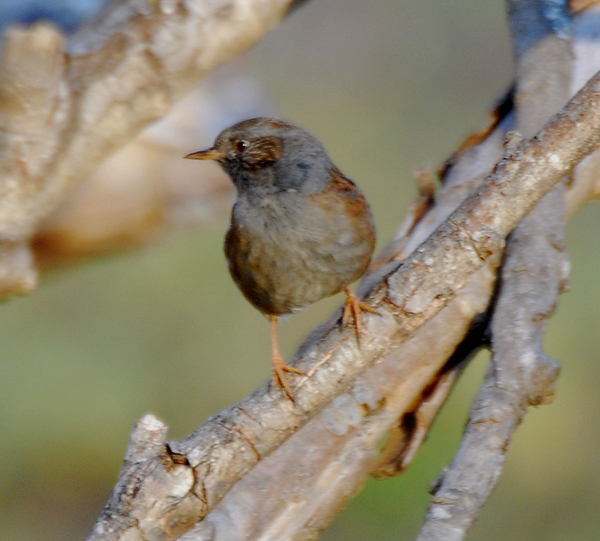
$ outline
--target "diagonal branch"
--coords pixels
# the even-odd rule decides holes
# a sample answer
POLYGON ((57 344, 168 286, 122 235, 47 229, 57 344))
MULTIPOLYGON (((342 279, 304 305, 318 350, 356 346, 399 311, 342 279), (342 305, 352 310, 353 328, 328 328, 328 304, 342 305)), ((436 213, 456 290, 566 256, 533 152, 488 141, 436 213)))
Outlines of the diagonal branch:
POLYGON ((314 539, 332 520, 346 503, 362 486, 378 460, 379 444, 399 419, 410 426, 416 404, 433 400, 432 394, 427 391, 432 380, 445 379, 438 375, 440 368, 456 347, 456 343, 467 331, 472 318, 486 308, 496 273, 485 267, 475 274, 467 286, 442 310, 393 351, 383 357, 354 383, 352 390, 340 395, 271 454, 262 460, 232 488, 218 505, 182 539, 193 541, 208 539, 219 541, 247 538, 260 541, 285 539, 291 541, 314 539), (257 494, 269 495, 258 499, 257 494))
MULTIPOLYGON (((365 315, 369 335, 358 347, 351 333, 332 326, 319 333, 302 350, 296 364, 307 372, 314 363, 319 365, 310 379, 304 381, 295 394, 295 406, 277 389, 265 386, 238 404, 213 417, 184 441, 171 443, 141 470, 122 469, 117 487, 89 539, 151 539, 162 533, 165 539, 176 539, 170 529, 173 524, 186 524, 202 519, 239 479, 335 397, 348 388, 376 360, 391 354, 444 308, 463 289, 475 272, 503 250, 505 238, 544 194, 600 143, 600 77, 599 73, 586 86, 535 138, 522 142, 517 149, 511 149, 479 191, 462 205, 423 245, 410 255, 400 267, 384 275, 367 277, 372 284, 367 301, 380 315, 365 315), (193 469, 193 483, 162 482, 182 466, 193 469), (151 507, 158 519, 151 524, 139 522, 136 518, 151 507)), ((415 395, 422 393, 422 389, 414 389, 415 395)))

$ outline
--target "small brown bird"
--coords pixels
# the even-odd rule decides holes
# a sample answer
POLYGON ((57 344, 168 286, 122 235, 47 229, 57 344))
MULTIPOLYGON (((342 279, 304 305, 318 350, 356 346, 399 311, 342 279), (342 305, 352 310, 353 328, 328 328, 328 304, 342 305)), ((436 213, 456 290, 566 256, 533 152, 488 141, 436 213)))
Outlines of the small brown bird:
POLYGON ((322 144, 314 137, 300 128, 278 120, 266 118, 253 118, 238 123, 224 130, 217 138, 212 148, 188 154, 185 158, 217 161, 230 176, 237 190, 237 199, 232 211, 231 224, 225 238, 225 253, 232 278, 252 305, 267 316, 271 325, 273 371, 275 379, 292 400, 292 392, 283 372, 303 374, 299 369, 286 365, 279 351, 277 337, 277 321, 279 316, 291 313, 319 300, 344 290, 347 296, 342 320, 345 325, 352 314, 358 335, 361 331, 360 309, 374 311, 361 303, 347 287, 364 274, 370 262, 375 243, 375 231, 368 203, 359 188, 335 167, 322 144))

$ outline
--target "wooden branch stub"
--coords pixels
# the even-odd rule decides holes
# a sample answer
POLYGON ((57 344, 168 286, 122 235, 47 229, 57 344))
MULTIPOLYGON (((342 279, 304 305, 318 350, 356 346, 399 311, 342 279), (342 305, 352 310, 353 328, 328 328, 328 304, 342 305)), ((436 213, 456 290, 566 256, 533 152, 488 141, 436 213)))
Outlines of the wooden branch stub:
POLYGON ((146 414, 134 427, 126 453, 124 463, 111 496, 89 538, 107 540, 114 539, 137 540, 175 540, 183 533, 191 528, 201 517, 206 506, 202 501, 193 494, 194 473, 187 463, 171 455, 166 445, 167 426, 151 414, 146 414), (116 522, 107 519, 114 519, 117 509, 120 517, 116 522), (140 479, 146 479, 150 482, 140 483, 140 479))

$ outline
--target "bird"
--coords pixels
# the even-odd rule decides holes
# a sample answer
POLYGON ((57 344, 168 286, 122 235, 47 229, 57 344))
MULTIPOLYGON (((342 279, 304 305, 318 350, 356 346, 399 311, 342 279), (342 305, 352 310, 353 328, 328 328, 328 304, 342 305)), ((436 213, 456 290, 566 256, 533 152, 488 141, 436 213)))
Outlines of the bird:
POLYGON ((366 199, 359 187, 340 172, 319 140, 298 126, 274 118, 258 117, 241 121, 223 130, 217 137, 212 147, 185 155, 187 159, 216 161, 230 177, 236 189, 237 197, 231 213, 231 222, 225 237, 224 250, 231 277, 248 301, 268 318, 270 324, 274 381, 282 388, 290 399, 294 401, 292 389, 285 373, 305 375, 300 369, 286 364, 279 350, 277 331, 278 317, 295 312, 319 300, 344 291, 346 296, 341 325, 346 325, 353 317, 357 339, 363 331, 361 310, 376 312, 358 299, 348 286, 366 273, 375 247, 375 229, 372 214, 366 199))

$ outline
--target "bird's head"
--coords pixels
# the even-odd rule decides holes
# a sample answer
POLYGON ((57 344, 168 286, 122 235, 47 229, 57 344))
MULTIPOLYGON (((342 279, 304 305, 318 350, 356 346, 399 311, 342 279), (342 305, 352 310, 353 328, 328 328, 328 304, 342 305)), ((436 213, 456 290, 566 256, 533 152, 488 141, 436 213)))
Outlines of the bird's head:
POLYGON ((216 138, 214 146, 208 149, 189 154, 184 158, 217 161, 230 176, 239 192, 251 191, 266 192, 297 190, 304 193, 318 192, 326 188, 332 171, 334 167, 323 145, 314 137, 299 127, 274 119, 260 117, 242 121, 226 129, 216 138))

